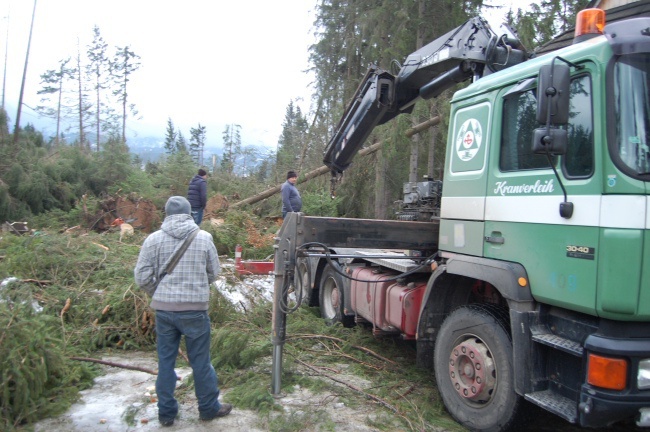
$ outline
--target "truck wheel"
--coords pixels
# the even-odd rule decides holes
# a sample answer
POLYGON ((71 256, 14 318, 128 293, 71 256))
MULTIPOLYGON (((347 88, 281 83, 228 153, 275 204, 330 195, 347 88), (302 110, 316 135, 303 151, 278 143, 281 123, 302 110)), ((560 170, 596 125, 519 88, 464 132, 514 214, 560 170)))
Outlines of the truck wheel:
MULTIPOLYGON (((319 295, 321 316, 325 321, 327 325, 333 325, 339 322, 348 327, 352 326, 353 322, 352 317, 346 317, 344 313, 344 284, 343 277, 328 264, 323 271, 320 284, 319 295)), ((340 271, 340 266, 335 262, 331 263, 340 271)))
POLYGON ((515 392, 512 345, 506 319, 497 307, 477 304, 458 308, 448 316, 443 323, 436 341, 434 353, 434 369, 438 388, 446 408, 457 421, 469 429, 479 431, 502 431, 514 426, 517 412, 521 399, 515 392))
POLYGON ((310 284, 310 275, 307 263, 303 262, 299 262, 299 263, 296 267, 295 279, 295 283, 296 289, 300 289, 302 293, 302 305, 308 306, 312 306, 311 297, 312 292, 310 284))

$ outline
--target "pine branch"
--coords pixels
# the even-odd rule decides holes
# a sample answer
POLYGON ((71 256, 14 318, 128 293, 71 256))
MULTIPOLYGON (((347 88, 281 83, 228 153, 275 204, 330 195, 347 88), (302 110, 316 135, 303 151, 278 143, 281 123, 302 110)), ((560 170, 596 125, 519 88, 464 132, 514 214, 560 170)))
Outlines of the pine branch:
POLYGON ((378 397, 368 393, 359 388, 340 379, 328 374, 323 372, 314 366, 300 360, 296 358, 295 361, 313 371, 318 374, 330 379, 347 387, 354 391, 359 393, 363 395, 363 396, 376 402, 394 412, 399 413, 398 409, 386 401, 378 397))
MULTIPOLYGON (((338 343, 347 343, 342 339, 330 336, 322 335, 303 334, 299 335, 295 335, 287 337, 287 340, 296 339, 324 339, 334 341, 338 343)), ((397 363, 389 359, 382 356, 367 348, 355 345, 349 345, 353 348, 361 351, 376 358, 396 366, 397 363)))

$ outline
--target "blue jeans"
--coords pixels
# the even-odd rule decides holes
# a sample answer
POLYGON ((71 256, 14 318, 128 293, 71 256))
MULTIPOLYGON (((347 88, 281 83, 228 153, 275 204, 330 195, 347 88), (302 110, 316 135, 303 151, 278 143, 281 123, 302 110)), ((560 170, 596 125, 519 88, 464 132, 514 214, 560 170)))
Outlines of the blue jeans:
POLYGON ((200 208, 202 209, 191 209, 191 214, 196 224, 199 225, 201 224, 203 217, 203 215, 204 209, 200 208))
POLYGON ((180 312, 156 311, 156 321, 158 364, 159 369, 156 384, 156 391, 158 398, 158 416, 161 421, 174 419, 178 412, 178 404, 174 396, 177 377, 174 369, 182 334, 184 334, 187 353, 193 371, 195 390, 200 416, 209 418, 214 416, 221 406, 218 400, 219 394, 218 379, 210 358, 210 322, 207 311, 186 311, 180 312))

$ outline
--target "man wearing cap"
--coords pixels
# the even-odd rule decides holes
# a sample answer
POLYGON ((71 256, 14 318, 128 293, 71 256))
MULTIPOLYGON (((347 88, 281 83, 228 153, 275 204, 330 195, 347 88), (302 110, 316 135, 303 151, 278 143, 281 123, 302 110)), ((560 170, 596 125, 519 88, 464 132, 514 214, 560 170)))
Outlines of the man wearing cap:
POLYGON ((202 221, 204 210, 207 204, 207 172, 203 169, 199 169, 197 174, 190 181, 188 189, 187 198, 191 206, 191 214, 196 224, 200 225, 202 221))
POLYGON ((302 205, 301 195, 295 185, 297 180, 297 174, 293 171, 288 171, 286 182, 282 184, 281 188, 282 206, 282 216, 284 219, 288 212, 300 212, 302 205))
POLYGON ((210 359, 210 320, 207 312, 211 283, 215 281, 220 269, 219 259, 211 234, 200 229, 192 219, 190 202, 182 196, 171 196, 165 206, 166 216, 160 229, 147 237, 142 246, 134 272, 136 284, 153 297, 150 305, 156 312, 156 323, 158 367, 156 386, 159 422, 164 426, 171 426, 178 413, 178 404, 174 396, 177 377, 174 370, 181 337, 185 336, 186 349, 193 372, 200 419, 209 420, 229 414, 233 405, 218 402, 219 392, 217 376, 210 359), (160 277, 174 253, 184 242, 187 236, 198 229, 199 231, 172 271, 160 277))

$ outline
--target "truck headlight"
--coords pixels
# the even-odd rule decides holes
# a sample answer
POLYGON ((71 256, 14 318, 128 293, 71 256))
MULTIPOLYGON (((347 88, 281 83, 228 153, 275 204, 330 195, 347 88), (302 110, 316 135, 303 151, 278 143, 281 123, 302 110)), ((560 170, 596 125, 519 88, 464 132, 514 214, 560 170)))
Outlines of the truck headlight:
POLYGON ((640 390, 650 389, 650 359, 644 359, 639 362, 639 366, 637 380, 637 385, 640 390))

